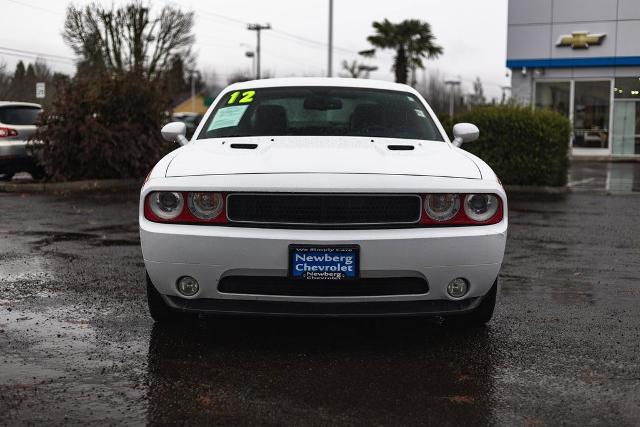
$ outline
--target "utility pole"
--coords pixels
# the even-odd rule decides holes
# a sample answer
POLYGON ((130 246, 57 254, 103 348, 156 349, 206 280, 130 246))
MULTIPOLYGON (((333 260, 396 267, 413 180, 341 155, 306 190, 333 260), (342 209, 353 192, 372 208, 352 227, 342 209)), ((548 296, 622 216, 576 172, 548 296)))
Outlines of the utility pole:
POLYGON ((450 86, 450 100, 449 113, 450 117, 453 117, 454 115, 455 92, 455 87, 460 85, 461 84, 460 80, 446 80, 445 83, 446 85, 450 86))
POLYGON ((256 56, 256 79, 260 79, 261 53, 261 30, 268 30, 272 28, 268 22, 266 25, 256 24, 248 24, 247 29, 252 31, 256 31, 257 35, 256 56))
POLYGON ((329 0, 329 12, 328 35, 328 57, 327 76, 332 78, 333 69, 332 71, 333 65, 333 0, 329 0))

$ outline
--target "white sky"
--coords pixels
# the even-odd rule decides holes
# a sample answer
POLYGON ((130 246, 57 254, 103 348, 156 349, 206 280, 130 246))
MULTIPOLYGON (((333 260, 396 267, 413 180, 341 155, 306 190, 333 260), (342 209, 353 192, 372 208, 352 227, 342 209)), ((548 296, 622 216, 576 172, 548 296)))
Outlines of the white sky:
MULTIPOLYGON (((410 17, 430 22, 438 43, 445 49, 441 59, 426 62, 427 70, 437 70, 446 77, 461 77, 465 90, 471 90, 471 84, 477 75, 482 79, 486 95, 499 98, 501 85, 509 85, 505 67, 506 53, 507 0, 334 0, 334 75, 339 73, 342 60, 358 59, 356 52, 370 47, 365 38, 372 33, 371 22, 387 18, 394 23, 410 17)), ((168 2, 196 13, 196 24, 194 28, 198 66, 205 71, 215 70, 223 84, 228 75, 239 70, 249 70, 252 61, 245 57, 245 51, 255 46, 255 32, 247 30, 243 22, 270 23, 275 31, 262 31, 262 69, 278 76, 303 75, 313 76, 325 75, 327 66, 327 40, 328 0, 186 0, 180 1, 150 0, 151 7, 159 8, 168 2), (311 43, 290 37, 286 33, 319 42, 311 43)), ((8 55, 6 48, 72 58, 73 54, 63 41, 61 35, 67 1, 51 0, 0 0, 0 53, 0 61, 4 61, 11 72, 18 59, 30 60, 34 58, 8 55)), ((384 51, 368 62, 380 68, 370 77, 385 80, 392 80, 392 52, 384 51)), ((54 69, 69 73, 74 71, 73 63, 65 60, 54 62, 49 57, 48 64, 54 69)), ((75 5, 87 4, 92 0, 76 0, 75 5)), ((111 4, 112 0, 101 0, 100 3, 111 4)), ((115 4, 126 3, 122 0, 113 0, 115 4)))

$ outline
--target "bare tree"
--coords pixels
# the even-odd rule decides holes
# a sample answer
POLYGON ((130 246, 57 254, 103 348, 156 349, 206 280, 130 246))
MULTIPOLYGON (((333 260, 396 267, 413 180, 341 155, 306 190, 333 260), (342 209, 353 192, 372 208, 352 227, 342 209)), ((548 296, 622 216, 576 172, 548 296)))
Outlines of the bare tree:
POLYGON ((191 48, 195 40, 192 30, 194 20, 192 12, 183 12, 171 6, 164 6, 158 15, 152 17, 150 9, 137 0, 132 3, 121 7, 112 6, 107 8, 98 3, 93 3, 83 8, 72 5, 68 7, 63 34, 64 39, 81 59, 80 67, 118 73, 130 71, 142 73, 149 79, 155 79, 167 69, 173 57, 180 56, 186 64, 192 59, 191 48))
POLYGON ((425 98, 436 114, 440 116, 444 115, 448 115, 449 108, 451 100, 451 90, 454 90, 454 110, 459 113, 466 108, 464 102, 464 97, 459 85, 448 87, 445 83, 445 79, 438 70, 423 74, 423 80, 417 89, 425 98))
POLYGON ((247 71, 242 71, 238 70, 229 75, 227 79, 227 83, 230 84, 252 80, 251 72, 247 71))
POLYGON ((341 77, 355 78, 359 78, 363 76, 364 72, 359 66, 361 65, 355 60, 351 61, 343 60, 341 64, 342 70, 345 72, 340 74, 341 77))
POLYGON ((471 107, 476 106, 482 105, 486 104, 486 98, 484 94, 483 84, 479 76, 473 83, 473 93, 468 95, 468 102, 471 107))
POLYGON ((11 77, 6 71, 6 64, 3 60, 0 64, 0 99, 7 99, 10 93, 11 89, 11 77))

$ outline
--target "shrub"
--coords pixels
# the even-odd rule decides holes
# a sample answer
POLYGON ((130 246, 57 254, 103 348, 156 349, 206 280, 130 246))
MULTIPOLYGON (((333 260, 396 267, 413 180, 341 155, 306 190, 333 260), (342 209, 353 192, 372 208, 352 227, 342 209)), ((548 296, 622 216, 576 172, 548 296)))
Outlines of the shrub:
POLYGON ((33 138, 43 142, 38 157, 48 175, 59 181, 88 179, 131 178, 144 177, 161 157, 173 147, 163 141, 160 132, 161 125, 166 121, 167 100, 161 87, 134 72, 97 79, 75 79, 60 89, 51 109, 43 115, 42 125, 33 138))
POLYGON ((566 184, 568 167, 568 151, 571 128, 570 122, 560 114, 547 110, 527 108, 511 105, 479 107, 456 116, 453 122, 449 117, 443 118, 443 126, 451 134, 453 123, 468 122, 477 125, 480 130, 480 140, 461 146, 466 150, 480 157, 492 167, 503 183, 513 185, 562 186, 566 184))

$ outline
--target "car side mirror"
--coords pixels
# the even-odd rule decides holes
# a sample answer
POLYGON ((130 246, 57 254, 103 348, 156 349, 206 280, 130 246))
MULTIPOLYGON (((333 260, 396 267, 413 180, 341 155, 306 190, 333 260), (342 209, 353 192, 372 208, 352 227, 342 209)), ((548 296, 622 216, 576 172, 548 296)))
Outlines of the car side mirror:
POLYGON ((479 131, 478 127, 470 123, 459 123, 453 126, 453 131, 454 139, 452 142, 456 147, 460 147, 464 143, 471 142, 477 140, 479 136, 479 131))
POLYGON ((171 122, 163 126, 161 130, 162 137, 169 142, 176 142, 181 145, 185 145, 189 142, 186 136, 186 127, 185 123, 177 121, 178 122, 171 122))

